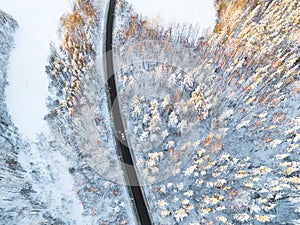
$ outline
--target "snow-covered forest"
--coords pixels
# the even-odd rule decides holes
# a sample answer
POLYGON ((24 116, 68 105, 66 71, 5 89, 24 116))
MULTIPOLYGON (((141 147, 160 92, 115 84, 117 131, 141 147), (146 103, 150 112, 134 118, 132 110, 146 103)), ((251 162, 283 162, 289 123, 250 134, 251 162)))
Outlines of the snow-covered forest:
MULTIPOLYGON (((105 91, 97 76, 95 61, 96 57, 96 49, 102 47, 97 39, 99 34, 93 30, 103 29, 104 13, 85 1, 74 2, 74 12, 67 15, 61 19, 61 28, 70 30, 72 55, 69 48, 64 49, 60 45, 58 49, 53 45, 46 70, 49 74, 49 87, 51 94, 48 103, 49 113, 45 118, 52 131, 50 135, 40 134, 35 141, 27 142, 19 134, 16 127, 12 123, 5 107, 4 88, 6 84, 6 67, 8 66, 9 52, 13 44, 13 35, 17 25, 16 21, 10 16, 1 11, 1 48, 3 52, 1 59, 1 119, 1 153, 0 220, 0 224, 135 224, 132 208, 126 189, 122 182, 122 172, 118 167, 116 158, 111 137, 109 117, 102 118, 109 113, 103 113, 107 108, 105 91), (72 64, 68 66, 72 69, 66 71, 62 63, 60 72, 57 62, 69 64, 69 56, 73 56, 74 47, 78 44, 76 23, 71 19, 82 16, 90 16, 91 22, 84 27, 89 34, 88 41, 83 49, 76 49, 75 52, 81 51, 79 62, 85 63, 81 67, 77 64, 79 59, 74 58, 73 69, 80 69, 80 75, 86 75, 85 85, 83 95, 81 107, 71 109, 69 104, 77 104, 68 100, 59 111, 57 102, 63 103, 63 99, 59 98, 62 84, 56 83, 52 66, 55 65, 60 82, 73 77, 72 64), (121 183, 111 182, 118 178, 121 183), (114 170, 107 170, 112 165, 114 170), (75 115, 76 109, 81 113, 75 115), (101 21, 96 14, 102 16, 101 21), (60 116, 54 116, 57 112, 60 116), (93 92, 88 92, 90 88, 93 92)), ((63 40, 66 31, 62 29, 60 38, 62 45, 66 44, 63 40)), ((105 10, 106 2, 102 2, 98 9, 105 10)), ((71 87, 66 85, 65 90, 74 94, 76 90, 67 90, 71 87)), ((78 71, 74 76, 78 75, 78 71)))
POLYGON ((296 224, 300 223, 299 204, 299 165, 300 82, 299 51, 300 38, 299 27, 299 3, 295 1, 254 2, 250 1, 216 1, 219 18, 213 33, 198 34, 196 28, 189 26, 166 27, 141 16, 134 12, 126 2, 119 2, 115 35, 115 54, 117 59, 118 83, 121 102, 127 123, 128 135, 131 141, 131 148, 140 171, 154 224, 283 224, 287 223, 296 224))
MULTIPOLYGON (((158 225, 187 224, 191 225, 214 224, 300 224, 300 3, 296 0, 215 0, 215 6, 218 16, 214 30, 202 32, 199 27, 183 24, 168 26, 139 14, 126 1, 118 0, 116 4, 114 31, 114 56, 117 86, 126 133, 153 224, 158 225)), ((108 1, 100 0, 74 0, 71 11, 61 16, 58 28, 58 44, 52 44, 49 48, 49 61, 45 68, 48 78, 50 95, 47 101, 48 114, 44 116, 51 133, 41 133, 35 141, 24 140, 11 120, 6 108, 5 91, 10 52, 14 44, 13 39, 18 23, 9 15, 0 10, 0 205, 0 224, 137 224, 135 211, 115 146, 114 132, 106 88, 104 41, 108 1)))

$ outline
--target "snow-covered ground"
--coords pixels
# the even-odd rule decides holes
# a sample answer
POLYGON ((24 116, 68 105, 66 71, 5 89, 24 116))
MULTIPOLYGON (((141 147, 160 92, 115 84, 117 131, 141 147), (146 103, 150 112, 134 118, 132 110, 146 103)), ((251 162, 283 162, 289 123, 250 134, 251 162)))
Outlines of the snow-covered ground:
POLYGON ((14 17, 17 21, 19 25, 15 38, 15 49, 11 51, 10 62, 8 72, 8 81, 10 85, 6 88, 7 104, 10 115, 11 114, 13 121, 23 135, 31 139, 34 138, 36 133, 47 129, 43 118, 47 112, 45 103, 48 95, 48 82, 46 73, 44 72, 49 52, 49 44, 57 39, 56 31, 59 19, 62 15, 68 11, 69 7, 69 0, 4 0, 0 0, 0 8, 14 17))
MULTIPOLYGON (((27 152, 21 150, 19 157, 19 161, 23 168, 28 171, 36 171, 31 173, 26 173, 25 178, 32 181, 32 187, 38 194, 39 200, 46 203, 49 211, 58 218, 60 217, 68 221, 71 221, 76 224, 89 224, 88 219, 83 217, 83 207, 74 189, 75 185, 72 175, 67 170, 73 165, 59 152, 49 148, 49 146, 41 144, 31 145, 27 152), (34 159, 34 162, 31 160, 34 159)), ((26 221, 31 223, 34 221, 26 221)))
POLYGON ((202 29, 209 28, 213 28, 216 20, 216 11, 214 7, 214 0, 190 0, 186 1, 178 0, 129 0, 136 12, 140 13, 145 16, 155 18, 158 16, 166 23, 181 23, 198 24, 202 29))

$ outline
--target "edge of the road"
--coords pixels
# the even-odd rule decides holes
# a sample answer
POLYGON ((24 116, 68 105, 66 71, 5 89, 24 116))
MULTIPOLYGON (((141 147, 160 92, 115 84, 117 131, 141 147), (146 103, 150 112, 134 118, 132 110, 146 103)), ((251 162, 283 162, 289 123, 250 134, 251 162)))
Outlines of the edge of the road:
POLYGON ((121 163, 125 178, 130 197, 132 198, 138 222, 142 225, 150 225, 152 224, 147 205, 141 186, 139 182, 137 173, 134 164, 131 153, 126 137, 120 109, 116 85, 114 67, 113 53, 112 49, 113 43, 113 28, 114 22, 115 0, 110 0, 109 3, 106 28, 105 33, 105 51, 106 69, 107 91, 109 96, 108 100, 113 122, 113 127, 116 146, 117 153, 120 158, 121 163))

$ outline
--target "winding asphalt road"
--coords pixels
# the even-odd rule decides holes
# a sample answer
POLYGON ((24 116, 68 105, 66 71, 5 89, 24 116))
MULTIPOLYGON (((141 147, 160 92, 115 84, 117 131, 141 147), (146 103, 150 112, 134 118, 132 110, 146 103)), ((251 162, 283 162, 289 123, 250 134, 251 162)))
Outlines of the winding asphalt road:
POLYGON ((114 65, 112 49, 112 42, 115 4, 115 0, 110 0, 109 11, 108 10, 106 33, 106 71, 107 85, 108 93, 110 97, 109 101, 115 133, 115 140, 116 144, 117 152, 120 158, 123 170, 125 174, 125 179, 128 186, 128 190, 130 195, 133 199, 135 207, 135 211, 137 214, 138 220, 141 225, 152 225, 148 210, 146 202, 140 185, 135 167, 126 137, 120 109, 119 104, 115 79, 114 65))

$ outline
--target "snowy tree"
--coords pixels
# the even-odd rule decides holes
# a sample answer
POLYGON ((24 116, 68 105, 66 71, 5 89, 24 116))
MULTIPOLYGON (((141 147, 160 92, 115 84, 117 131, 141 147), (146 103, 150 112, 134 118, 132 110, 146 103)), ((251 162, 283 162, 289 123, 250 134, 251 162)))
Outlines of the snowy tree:
POLYGON ((169 124, 168 122, 169 126, 174 127, 177 125, 178 121, 178 120, 177 116, 175 112, 172 112, 169 117, 169 124))

